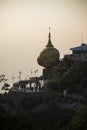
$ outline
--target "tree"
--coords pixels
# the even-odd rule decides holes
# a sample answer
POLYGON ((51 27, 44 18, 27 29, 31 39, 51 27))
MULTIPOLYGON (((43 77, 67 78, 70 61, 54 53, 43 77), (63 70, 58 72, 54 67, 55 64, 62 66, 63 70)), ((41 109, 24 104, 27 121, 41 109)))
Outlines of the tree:
POLYGON ((6 84, 7 79, 6 79, 4 74, 3 74, 1 75, 0 76, 0 83, 2 83, 3 81, 4 84, 2 88, 1 89, 1 90, 5 90, 5 92, 9 90, 9 86, 10 86, 7 82, 6 84))
POLYGON ((2 90, 5 90, 5 92, 9 90, 10 85, 8 83, 4 83, 4 87, 3 85, 2 90))
POLYGON ((5 76, 4 74, 3 74, 1 75, 0 76, 0 83, 4 81, 5 79, 6 81, 5 76))

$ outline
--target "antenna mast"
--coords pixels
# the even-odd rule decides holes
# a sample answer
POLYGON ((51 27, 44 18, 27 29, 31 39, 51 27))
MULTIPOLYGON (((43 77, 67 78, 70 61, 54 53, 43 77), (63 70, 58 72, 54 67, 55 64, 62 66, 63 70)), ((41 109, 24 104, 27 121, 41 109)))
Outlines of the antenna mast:
POLYGON ((81 38, 81 43, 83 43, 83 33, 82 31, 81 38))

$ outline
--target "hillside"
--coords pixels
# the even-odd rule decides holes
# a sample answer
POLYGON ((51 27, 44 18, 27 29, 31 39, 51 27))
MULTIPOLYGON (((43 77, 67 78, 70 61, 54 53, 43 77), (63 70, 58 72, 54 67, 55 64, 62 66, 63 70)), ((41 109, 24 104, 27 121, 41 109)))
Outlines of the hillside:
POLYGON ((10 130, 8 129, 15 130, 56 130, 79 130, 84 129, 82 130, 87 130, 87 102, 71 99, 70 97, 66 97, 66 99, 64 96, 57 94, 55 96, 53 95, 45 94, 45 95, 41 93, 35 94, 37 95, 26 93, 16 93, 12 94, 8 94, 0 95, 0 129, 3 130, 10 130))
POLYGON ((60 69, 62 70, 62 68, 65 68, 63 67, 67 65, 62 65, 59 69, 57 66, 54 70, 54 75, 49 78, 48 84, 48 88, 53 88, 51 89, 61 91, 65 90, 69 90, 69 92, 73 93, 71 92, 78 93, 82 93, 86 94, 85 91, 87 91, 87 62, 85 61, 81 61, 83 62, 77 62, 75 63, 67 69, 68 70, 63 73, 59 75, 57 75, 57 74, 60 69))
POLYGON ((87 130, 87 91, 86 93, 87 87, 86 88, 87 78, 87 62, 78 62, 80 63, 75 63, 71 66, 66 67, 68 66, 65 63, 55 67, 53 71, 53 73, 49 78, 48 86, 48 90, 47 92, 29 93, 16 93, 0 94, 0 130, 50 130, 87 130), (64 89, 68 89, 70 93, 66 96, 63 95, 63 91, 64 89))

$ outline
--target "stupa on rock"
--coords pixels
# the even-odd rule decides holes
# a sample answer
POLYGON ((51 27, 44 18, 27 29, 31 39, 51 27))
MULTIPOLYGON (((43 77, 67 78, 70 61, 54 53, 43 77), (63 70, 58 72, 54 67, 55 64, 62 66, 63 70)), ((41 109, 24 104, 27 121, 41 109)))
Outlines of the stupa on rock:
POLYGON ((46 46, 41 52, 37 59, 38 64, 46 68, 51 68, 56 65, 58 64, 60 55, 58 50, 55 48, 54 47, 52 44, 51 40, 51 36, 50 29, 49 30, 49 34, 48 39, 49 37, 48 42, 46 46))
POLYGON ((43 76, 42 74, 44 84, 48 83, 47 82, 47 80, 50 74, 52 74, 52 68, 58 64, 59 63, 59 59, 60 55, 59 51, 55 48, 54 47, 51 41, 51 37, 50 28, 49 29, 48 42, 44 49, 42 50, 37 59, 38 64, 44 67, 43 72, 43 76))

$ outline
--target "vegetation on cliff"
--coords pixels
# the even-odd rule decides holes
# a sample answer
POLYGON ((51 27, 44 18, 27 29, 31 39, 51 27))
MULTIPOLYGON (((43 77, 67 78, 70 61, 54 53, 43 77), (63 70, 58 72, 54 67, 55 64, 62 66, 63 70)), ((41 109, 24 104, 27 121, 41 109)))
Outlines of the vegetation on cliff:
POLYGON ((48 81, 48 88, 51 89, 55 91, 56 90, 58 91, 69 90, 69 92, 75 92, 77 93, 84 92, 84 89, 87 89, 87 62, 85 61, 83 61, 77 62, 72 65, 68 65, 66 61, 65 63, 63 60, 63 63, 57 66, 53 69, 53 73, 54 74, 50 75, 50 77, 48 81))
MULTIPOLYGON (((71 114, 70 112, 70 110, 65 109, 61 109, 58 104, 55 101, 55 97, 51 97, 48 95, 43 95, 42 97, 42 94, 37 95, 18 93, 19 94, 16 93, 12 94, 8 94, 0 95, 0 129, 3 130, 20 130, 18 129, 25 130, 57 130, 63 126, 68 124, 73 115, 74 111, 73 110, 71 114), (68 114, 69 112, 70 114, 68 114)), ((58 97, 57 101, 58 103, 59 98, 58 97)))
POLYGON ((0 130, 50 130, 87 130, 87 86, 87 62, 80 62, 72 64, 71 62, 66 62, 64 59, 59 65, 54 67, 52 75, 49 76, 48 85, 47 83, 49 92, 43 92, 33 93, 16 93, 0 94, 0 130), (84 100, 78 100, 78 98, 76 98, 65 96, 62 93, 64 89, 68 89, 70 93, 81 94, 84 98, 84 100), (50 92, 54 92, 53 94, 51 93, 50 92))
POLYGON ((86 130, 87 128, 87 106, 86 101, 84 104, 84 102, 82 103, 69 98, 65 98, 62 96, 58 96, 60 95, 53 96, 48 94, 44 94, 46 95, 40 93, 40 94, 33 95, 28 93, 16 93, 12 94, 8 94, 0 95, 0 129, 3 130, 10 130, 8 129, 15 130, 20 130, 18 129, 25 130, 66 130, 86 130), (74 109, 73 107, 74 105, 74 109))

